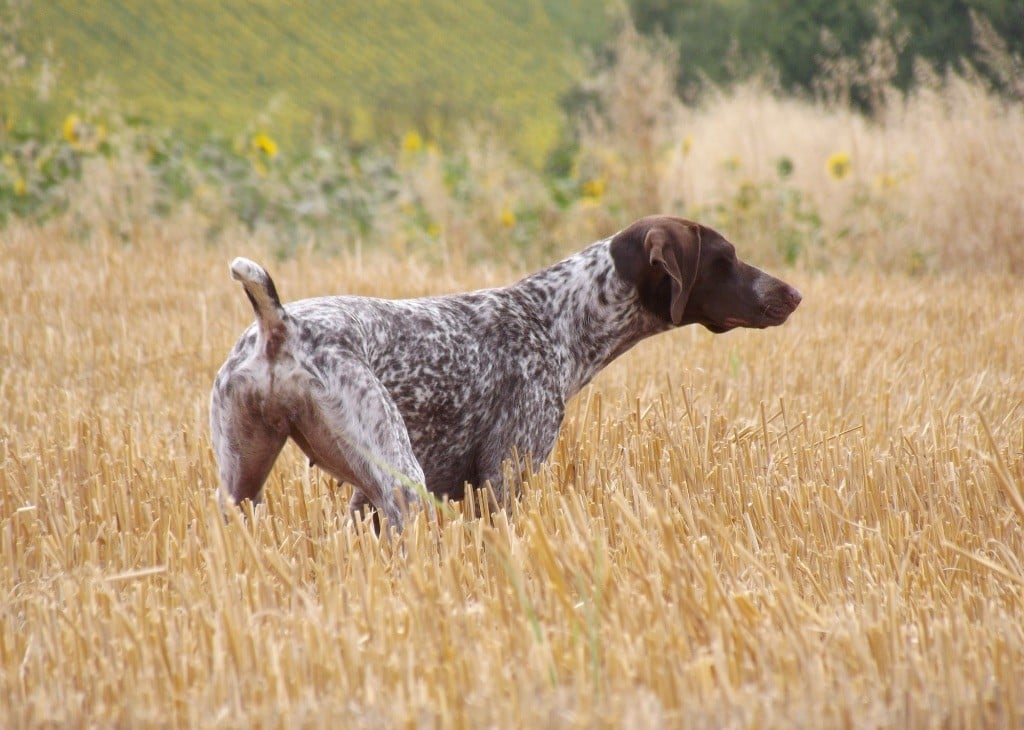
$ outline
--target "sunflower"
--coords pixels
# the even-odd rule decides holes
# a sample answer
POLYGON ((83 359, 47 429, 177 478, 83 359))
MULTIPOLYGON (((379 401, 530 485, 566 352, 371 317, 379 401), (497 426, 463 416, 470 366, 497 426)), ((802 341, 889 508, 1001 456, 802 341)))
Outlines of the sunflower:
POLYGON ((828 159, 826 163, 826 170, 831 177, 836 180, 841 180, 848 176, 852 170, 852 163, 849 154, 845 152, 834 152, 828 159))
POLYGON ((81 153, 94 153, 100 150, 106 139, 107 134, 106 127, 102 124, 88 123, 76 114, 72 113, 65 118, 62 128, 62 137, 74 151, 81 153))
POLYGON ((598 201, 604 196, 607 186, 606 180, 602 177, 598 177, 587 180, 583 182, 581 190, 583 197, 598 201))
POLYGON ((63 125, 62 136, 69 144, 74 145, 78 143, 80 134, 81 120, 77 114, 69 114, 64 121, 63 125))
POLYGON ((418 132, 411 130, 406 133, 402 140, 402 149, 407 153, 416 153, 423 149, 424 144, 422 136, 418 132))
POLYGON ((261 132, 256 135, 253 139, 252 145, 254 150, 265 155, 270 158, 276 157, 278 150, 278 146, 276 142, 266 134, 261 132))

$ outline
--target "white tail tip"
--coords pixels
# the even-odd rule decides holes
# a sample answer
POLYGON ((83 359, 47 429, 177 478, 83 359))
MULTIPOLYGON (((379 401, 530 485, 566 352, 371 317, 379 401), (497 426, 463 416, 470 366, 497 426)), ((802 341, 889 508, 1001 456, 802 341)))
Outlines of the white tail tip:
POLYGON ((262 282, 266 276, 264 269, 253 261, 242 257, 237 257, 230 263, 230 269, 232 277, 236 280, 246 282, 244 281, 262 282))

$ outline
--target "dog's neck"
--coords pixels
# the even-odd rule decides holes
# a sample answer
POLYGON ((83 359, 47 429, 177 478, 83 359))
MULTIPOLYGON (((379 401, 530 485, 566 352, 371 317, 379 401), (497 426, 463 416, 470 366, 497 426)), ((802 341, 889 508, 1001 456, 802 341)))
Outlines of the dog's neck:
POLYGON ((582 251, 509 287, 545 326, 550 333, 551 356, 560 360, 563 366, 561 388, 563 396, 567 401, 590 381, 599 371, 642 339, 668 329, 668 325, 640 306, 636 287, 619 277, 609 250, 610 238, 593 244, 582 251))

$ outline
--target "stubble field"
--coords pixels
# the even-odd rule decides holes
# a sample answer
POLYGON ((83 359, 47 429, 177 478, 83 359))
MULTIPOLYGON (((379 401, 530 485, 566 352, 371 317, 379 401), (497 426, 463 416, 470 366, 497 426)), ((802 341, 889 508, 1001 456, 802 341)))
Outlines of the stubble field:
POLYGON ((562 435, 546 466, 528 482, 512 509, 486 518, 447 516, 438 527, 419 520, 390 546, 347 518, 348 494, 286 447, 252 522, 219 517, 206 404, 214 372, 252 313, 226 264, 237 253, 265 261, 285 299, 339 292, 410 296, 506 283, 525 273, 493 264, 454 270, 384 255, 331 257, 305 252, 281 263, 241 238, 211 248, 155 226, 142 245, 71 242, 62 226, 8 228, 0 268, 0 699, 8 726, 52 725, 246 727, 523 727, 1020 726, 1024 720, 1024 379, 1024 304, 1019 280, 995 274, 940 276, 776 270, 804 292, 804 303, 783 328, 718 336, 691 327, 646 341, 615 363, 570 404, 562 435))

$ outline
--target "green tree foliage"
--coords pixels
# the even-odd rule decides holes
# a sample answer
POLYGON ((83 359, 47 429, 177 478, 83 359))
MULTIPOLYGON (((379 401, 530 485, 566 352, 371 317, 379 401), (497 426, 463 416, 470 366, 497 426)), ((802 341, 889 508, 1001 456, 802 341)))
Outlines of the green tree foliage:
POLYGON ((994 29, 1008 44, 1009 50, 1018 54, 1024 51, 1024 0, 899 0, 895 5, 900 21, 909 32, 906 48, 901 61, 901 80, 905 82, 912 77, 911 61, 915 56, 929 60, 941 71, 965 58, 977 64, 981 59, 972 26, 971 11, 990 21, 994 29))
MULTIPOLYGON (((643 33, 660 32, 675 41, 680 53, 680 84, 684 91, 692 90, 704 77, 719 84, 734 79, 768 63, 777 71, 782 87, 788 90, 811 90, 821 69, 821 59, 830 53, 856 56, 879 31, 878 0, 637 0, 629 2, 637 26, 643 33), (826 29, 835 46, 830 50, 822 36, 826 29)), ((896 14, 895 24, 887 31, 902 39, 895 82, 903 88, 912 83, 914 58, 926 59, 940 72, 965 60, 984 67, 984 58, 975 40, 971 16, 972 12, 988 20, 1012 53, 1024 53, 1024 3, 1020 0, 894 0, 888 4, 896 14)))

